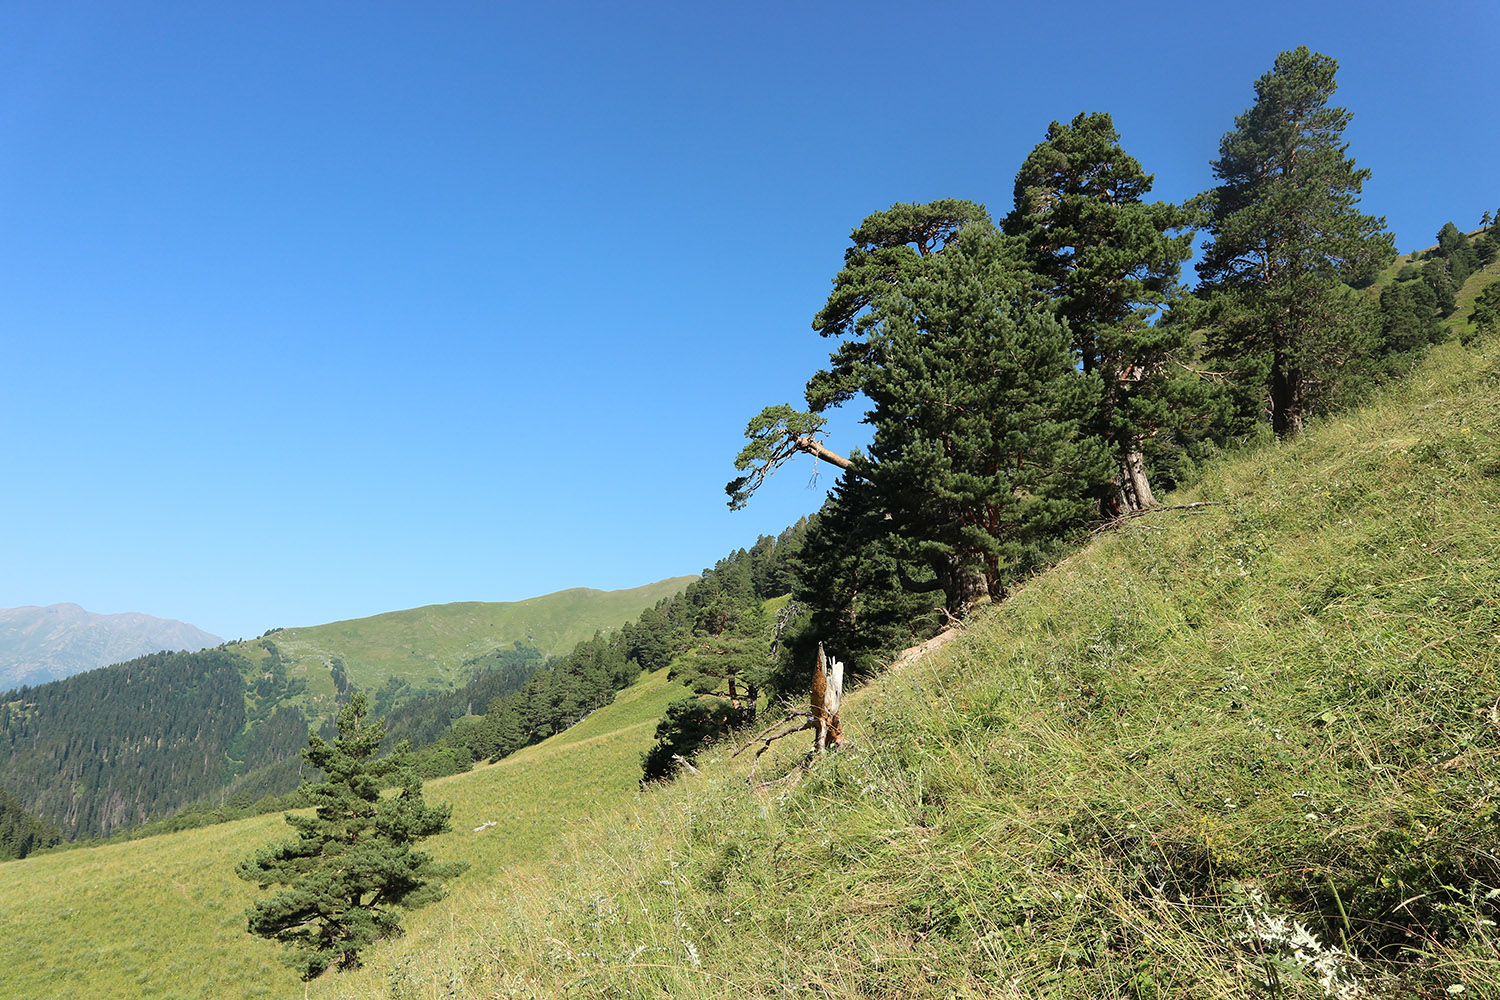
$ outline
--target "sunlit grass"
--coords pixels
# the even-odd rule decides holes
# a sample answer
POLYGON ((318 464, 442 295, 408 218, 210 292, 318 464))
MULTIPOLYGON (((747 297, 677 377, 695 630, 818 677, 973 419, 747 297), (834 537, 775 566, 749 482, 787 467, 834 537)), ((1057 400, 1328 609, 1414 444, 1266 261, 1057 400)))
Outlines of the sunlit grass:
MULTIPOLYGON (((553 873, 473 899, 463 925, 347 980, 316 984, 331 996, 712 996, 1319 997, 1342 988, 1377 996, 1498 996, 1494 893, 1500 886, 1495 778, 1500 757, 1500 560, 1500 449, 1494 399, 1500 388, 1500 351, 1444 346, 1417 377, 1362 412, 1313 426, 1304 439, 1220 465, 1181 500, 1212 499, 1222 506, 1145 518, 1089 547, 973 623, 961 640, 859 692, 847 707, 850 749, 821 761, 801 779, 754 792, 744 784, 746 762, 711 749, 697 775, 650 794, 615 822, 581 827, 553 873)), ((762 776, 784 773, 799 750, 788 747, 762 776)))
MULTIPOLYGON (((851 747, 797 770, 803 747, 786 740, 760 762, 759 778, 787 780, 752 790, 747 759, 713 746, 697 760, 701 773, 641 794, 635 784, 657 715, 680 691, 655 674, 569 732, 497 764, 429 784, 428 798, 453 803, 455 831, 433 842, 432 853, 473 863, 444 901, 409 916, 407 937, 371 949, 364 970, 311 983, 311 997, 1051 997, 1324 997, 1341 988, 1379 997, 1500 997, 1500 552, 1500 344, 1442 345, 1414 376, 1357 413, 1315 423, 1300 441, 1230 458, 1173 501, 1213 500, 1218 506, 1154 514, 1100 539, 975 619, 958 640, 852 694, 844 711, 851 747)), ((8 864, 0 873, 0 992, 13 996, 295 996, 302 988, 268 944, 244 934, 242 912, 255 890, 231 876, 233 861, 283 830, 275 816, 215 828, 8 864)))

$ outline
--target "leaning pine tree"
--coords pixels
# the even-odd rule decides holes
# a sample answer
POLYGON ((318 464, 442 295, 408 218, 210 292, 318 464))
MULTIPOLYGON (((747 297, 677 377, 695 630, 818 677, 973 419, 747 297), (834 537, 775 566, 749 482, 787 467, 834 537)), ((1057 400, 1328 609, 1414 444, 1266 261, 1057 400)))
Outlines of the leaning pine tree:
POLYGON ((360 693, 338 714, 338 739, 331 745, 312 732, 303 758, 326 775, 325 782, 306 788, 316 808, 313 815, 287 814, 286 821, 298 831, 293 840, 263 848, 237 865, 236 874, 265 888, 277 883, 286 889, 253 905, 248 912, 249 932, 280 941, 294 952, 291 961, 308 980, 334 965, 341 971, 359 967, 359 952, 372 943, 402 933, 395 907, 412 909, 442 897, 441 880, 454 877, 467 868, 465 863, 440 863, 412 847, 418 840, 448 830, 451 806, 426 806, 405 740, 391 757, 375 760, 384 730, 379 723, 365 723, 366 697, 360 693), (401 792, 381 798, 380 789, 390 775, 400 778, 401 792))

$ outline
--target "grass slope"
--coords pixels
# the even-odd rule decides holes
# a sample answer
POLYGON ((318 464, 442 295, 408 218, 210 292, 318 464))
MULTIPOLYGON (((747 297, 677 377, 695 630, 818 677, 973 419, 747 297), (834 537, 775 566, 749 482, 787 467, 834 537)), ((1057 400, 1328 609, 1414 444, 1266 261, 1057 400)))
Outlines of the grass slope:
POLYGON ((1475 301, 1480 291, 1490 283, 1500 278, 1500 259, 1475 272, 1459 291, 1455 297, 1456 307, 1454 314, 1447 321, 1449 330, 1459 333, 1471 324, 1475 301))
MULTIPOLYGON (((403 677, 414 689, 441 689, 464 680, 460 673, 462 662, 518 640, 532 644, 548 655, 565 653, 597 631, 617 629, 662 599, 682 591, 696 576, 669 579, 627 590, 607 591, 575 588, 517 602, 463 602, 429 606, 320 625, 280 629, 268 636, 287 662, 289 676, 307 678, 309 695, 330 698, 334 690, 326 666, 335 656, 344 660, 349 678, 362 690, 375 691, 391 676, 403 677)), ((256 639, 229 646, 258 664, 268 655, 256 639)))
MULTIPOLYGON (((1441 346, 1415 376, 1360 412, 1315 424, 1301 440, 1218 463, 1182 501, 1211 500, 1221 506, 1156 514, 1100 539, 974 622, 942 651, 883 677, 849 700, 845 720, 854 746, 761 793, 745 789, 745 761, 708 753, 701 774, 644 797, 629 814, 608 824, 579 824, 573 848, 548 877, 468 882, 461 912, 428 924, 354 976, 314 984, 323 997, 1155 997, 1500 997, 1500 506, 1500 346, 1441 346)), ((785 772, 800 748, 789 748, 761 776, 785 772)))
MULTIPOLYGON (((254 849, 291 833, 279 814, 125 843, 39 856, 5 864, 0 891, 0 997, 33 1000, 95 996, 118 998, 212 998, 289 997, 302 994, 302 982, 278 960, 278 947, 246 934, 244 911, 259 890, 232 874, 235 863, 254 849)), ((413 941, 425 940, 437 925, 447 934, 481 930, 466 916, 507 886, 535 878, 562 838, 638 796, 639 755, 651 742, 657 715, 685 690, 666 681, 664 671, 646 677, 575 728, 503 761, 427 785, 428 800, 452 802, 454 831, 429 842, 436 857, 471 861, 474 869, 454 883, 449 900, 408 916, 413 941), (492 820, 497 824, 476 833, 475 828, 492 820)), ((385 945, 387 961, 400 956, 406 941, 385 945)))
MULTIPOLYGON (((801 746, 784 745, 761 761, 761 777, 791 777, 757 792, 745 787, 746 761, 712 749, 699 760, 703 773, 637 796, 635 761, 673 692, 657 674, 570 732, 494 766, 432 784, 429 795, 455 803, 455 830, 434 851, 474 863, 446 900, 411 916, 408 937, 371 950, 364 970, 311 983, 311 997, 1054 997, 1500 997, 1500 417, 1500 344, 1438 347, 1414 376, 1359 412, 1315 423, 1299 441, 1220 461, 1178 502, 1209 500, 1218 506, 1156 513, 1102 538, 975 619, 955 642, 856 691, 844 711, 852 746, 793 774, 801 746)), ((203 831, 10 863, 0 884, 0 993, 31 997, 72 996, 84 982, 112 996, 291 996, 298 985, 241 926, 253 890, 228 874, 232 861, 283 829, 270 817, 203 831)))

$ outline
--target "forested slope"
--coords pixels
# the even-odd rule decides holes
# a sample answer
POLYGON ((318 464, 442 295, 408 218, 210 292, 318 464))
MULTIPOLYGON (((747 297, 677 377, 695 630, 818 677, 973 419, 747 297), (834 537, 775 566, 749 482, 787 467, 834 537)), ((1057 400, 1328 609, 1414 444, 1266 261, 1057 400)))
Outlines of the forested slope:
POLYGON ((690 576, 623 591, 573 590, 517 603, 436 606, 302 630, 281 630, 257 640, 196 653, 156 654, 0 696, 0 788, 15 798, 24 814, 58 826, 68 840, 108 837, 149 822, 176 827, 200 824, 262 808, 280 808, 306 775, 301 756, 309 728, 326 728, 337 709, 359 689, 371 694, 378 714, 391 717, 391 743, 406 737, 420 748, 446 737, 422 759, 425 772, 433 776, 468 769, 474 758, 454 721, 484 715, 489 703, 520 690, 541 670, 550 681, 547 718, 539 718, 508 749, 539 741, 612 697, 640 673, 618 633, 640 609, 679 592, 690 576), (620 653, 609 677, 559 683, 582 654, 557 655, 551 671, 540 649, 500 635, 540 633, 554 643, 577 633, 620 653), (438 674, 413 681, 383 673, 393 656, 415 659, 438 674), (362 659, 324 658, 322 642, 362 659), (613 639, 597 632, 601 620, 612 625, 613 639), (482 651, 464 660, 454 659, 469 648, 482 651))
POLYGON ((7 694, 0 708, 0 775, 7 790, 34 811, 57 822, 70 837, 107 834, 176 808, 224 784, 229 748, 245 723, 244 658, 220 649, 195 653, 163 653, 7 694))

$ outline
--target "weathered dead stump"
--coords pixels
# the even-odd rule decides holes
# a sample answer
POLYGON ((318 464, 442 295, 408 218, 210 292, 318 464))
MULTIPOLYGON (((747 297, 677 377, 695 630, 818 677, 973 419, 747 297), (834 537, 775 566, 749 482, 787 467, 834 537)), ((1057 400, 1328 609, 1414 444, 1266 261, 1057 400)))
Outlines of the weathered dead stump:
POLYGON ((821 751, 837 748, 845 743, 840 715, 844 678, 844 664, 826 654, 820 642, 812 682, 809 711, 792 711, 786 719, 770 727, 735 751, 735 758, 757 742, 761 743, 752 762, 751 780, 753 784, 755 767, 760 757, 776 740, 810 729, 814 731, 814 744, 804 760, 804 764, 821 751))

